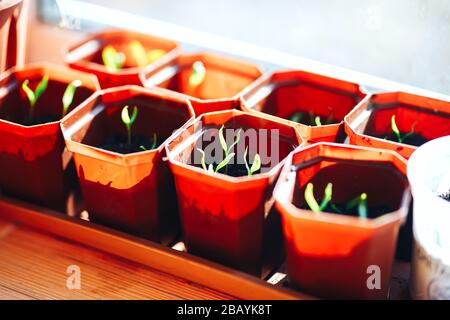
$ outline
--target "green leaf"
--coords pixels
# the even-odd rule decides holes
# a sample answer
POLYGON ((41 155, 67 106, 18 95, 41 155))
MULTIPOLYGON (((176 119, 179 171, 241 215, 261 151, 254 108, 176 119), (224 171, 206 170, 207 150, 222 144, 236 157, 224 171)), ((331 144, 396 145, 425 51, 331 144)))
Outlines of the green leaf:
POLYGON ((391 119, 391 128, 393 132, 396 136, 399 143, 400 141, 400 144, 403 140, 401 136, 401 134, 396 123, 396 117, 394 114, 391 119))
POLYGON ((312 211, 316 213, 317 213, 321 212, 320 207, 316 200, 314 196, 314 185, 311 183, 310 183, 306 186, 304 196, 306 202, 311 210, 312 211))
POLYGON ((199 148, 196 149, 202 154, 201 163, 202 167, 205 171, 209 171, 206 164, 206 155, 204 151, 199 148))
POLYGON ((223 124, 219 131, 219 139, 221 146, 224 151, 226 156, 228 155, 228 148, 225 137, 224 136, 223 129, 224 131, 224 126, 223 124))
POLYGON ((299 124, 303 117, 303 114, 300 112, 296 112, 295 115, 294 113, 290 119, 290 120, 299 124))
POLYGON ((193 88, 197 87, 202 84, 205 78, 206 73, 206 69, 204 64, 200 61, 196 61, 193 65, 192 68, 192 72, 189 78, 189 83, 193 88))
POLYGON ((148 151, 149 150, 144 147, 146 146, 140 146, 140 149, 144 151, 148 151))
POLYGON ((338 208, 335 204, 330 204, 330 206, 336 213, 343 214, 344 212, 338 208))
POLYGON ((76 89, 82 85, 82 82, 79 80, 73 80, 67 87, 65 91, 62 99, 63 107, 63 116, 67 115, 66 114, 73 102, 76 89))
POLYGON ((368 215, 367 196, 367 195, 368 194, 365 193, 361 194, 359 203, 358 208, 358 213, 360 218, 363 219, 367 219, 368 215))
POLYGON ((25 80, 22 84, 22 88, 23 90, 26 94, 30 103, 31 107, 35 107, 34 106, 36 102, 36 98, 34 92, 30 89, 28 85, 29 85, 29 80, 25 80))
POLYGON ((235 155, 235 153, 230 153, 232 154, 227 155, 225 159, 220 163, 218 165, 216 168, 215 172, 217 173, 218 172, 223 168, 228 165, 228 164, 235 155))
POLYGON ((155 132, 153 135, 153 143, 151 149, 155 149, 157 146, 157 135, 155 132))
POLYGON ((324 193, 324 197, 321 203, 320 207, 320 211, 324 211, 325 210, 332 199, 332 190, 333 186, 332 183, 328 183, 325 189, 324 193))
POLYGON ((322 126, 321 120, 320 116, 316 116, 314 120, 314 121, 317 127, 318 126, 322 126))
POLYGON ((109 45, 104 48, 102 52, 102 59, 104 64, 109 70, 114 72, 120 70, 123 66, 125 62, 126 56, 122 53, 118 53, 114 47, 109 45))
POLYGON ((239 143, 241 135, 241 129, 238 130, 240 131, 238 131, 236 140, 232 143, 230 147, 229 147, 227 152, 230 153, 237 144, 239 143))
POLYGON ((48 74, 45 74, 43 78, 37 87, 35 93, 35 97, 36 103, 45 91, 47 89, 49 78, 48 74))
POLYGON ((130 118, 129 111, 129 106, 125 106, 122 110, 122 112, 121 117, 124 124, 131 127, 133 125, 137 118, 138 113, 138 109, 136 106, 134 107, 132 116, 130 118))
POLYGON ((261 169, 261 159, 259 155, 260 154, 256 154, 251 168, 250 169, 250 175, 252 175, 261 169))
POLYGON ((248 147, 246 147, 245 152, 243 157, 245 166, 246 166, 247 172, 249 176, 251 175, 250 172, 250 168, 247 161, 248 147))

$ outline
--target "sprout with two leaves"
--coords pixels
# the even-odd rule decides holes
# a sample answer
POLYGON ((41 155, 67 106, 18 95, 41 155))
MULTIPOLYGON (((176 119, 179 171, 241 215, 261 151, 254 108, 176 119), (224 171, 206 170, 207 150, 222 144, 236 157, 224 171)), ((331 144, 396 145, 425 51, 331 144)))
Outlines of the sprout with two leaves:
MULTIPOLYGON (((49 77, 46 73, 39 83, 34 92, 29 86, 29 80, 25 80, 22 84, 22 89, 26 94, 30 104, 30 107, 28 117, 28 121, 31 123, 34 119, 35 107, 38 101, 47 89, 49 81, 49 77)), ((73 80, 67 87, 63 95, 62 100, 63 109, 62 110, 62 117, 67 116, 68 111, 73 103, 76 91, 83 83, 79 80, 73 80)))
MULTIPOLYGON (((324 191, 324 196, 320 204, 317 201, 314 196, 314 185, 310 182, 305 189, 304 197, 307 204, 311 211, 315 213, 319 213, 324 211, 328 206, 337 213, 344 214, 344 211, 340 209, 334 204, 331 203, 332 199, 332 193, 333 185, 332 183, 328 183, 324 191)), ((367 196, 366 192, 356 197, 347 203, 345 209, 347 212, 355 209, 356 207, 359 217, 362 219, 367 219, 368 215, 367 196)))
POLYGON ((415 135, 414 134, 416 123, 414 123, 412 127, 410 132, 405 134, 401 134, 396 122, 396 117, 394 114, 391 119, 391 129, 397 139, 397 142, 402 143, 404 143, 405 140, 413 135, 415 135))
MULTIPOLYGON (((129 106, 126 106, 122 109, 121 116, 122 121, 126 128, 127 132, 127 142, 130 146, 132 142, 132 127, 135 122, 137 119, 138 114, 138 110, 137 106, 134 106, 133 111, 131 117, 129 111, 129 106)), ((152 146, 148 149, 144 146, 140 146, 141 151, 146 151, 155 149, 157 146, 157 136, 155 132, 153 135, 153 139, 152 146)))

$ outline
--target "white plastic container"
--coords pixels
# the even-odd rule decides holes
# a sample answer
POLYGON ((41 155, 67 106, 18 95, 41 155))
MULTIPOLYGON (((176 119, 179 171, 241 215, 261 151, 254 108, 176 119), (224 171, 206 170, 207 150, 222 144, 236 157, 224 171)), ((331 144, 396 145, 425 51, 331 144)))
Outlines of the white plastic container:
POLYGON ((450 203, 438 196, 450 189, 450 135, 427 143, 419 148, 410 158, 407 172, 414 199, 413 223, 414 245, 410 291, 413 299, 450 299, 450 203))

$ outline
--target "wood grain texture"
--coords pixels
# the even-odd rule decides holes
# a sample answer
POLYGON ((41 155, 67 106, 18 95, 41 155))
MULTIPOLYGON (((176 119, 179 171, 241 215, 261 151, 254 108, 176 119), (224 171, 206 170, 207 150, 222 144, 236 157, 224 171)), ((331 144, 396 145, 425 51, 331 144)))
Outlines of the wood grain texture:
POLYGON ((0 299, 148 299, 232 299, 232 297, 190 282, 114 256, 107 254, 30 229, 0 220, 0 299), (81 290, 68 290, 66 284, 68 276, 66 269, 72 265, 80 266, 81 272, 81 290))

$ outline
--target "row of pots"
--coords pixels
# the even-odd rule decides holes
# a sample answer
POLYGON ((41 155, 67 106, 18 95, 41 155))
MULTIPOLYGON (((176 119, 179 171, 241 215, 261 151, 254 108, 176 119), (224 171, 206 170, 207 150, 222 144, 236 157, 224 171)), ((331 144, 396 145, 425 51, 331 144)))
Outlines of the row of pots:
MULTIPOLYGON (((406 176, 406 160, 393 152, 326 143, 316 144, 305 148, 304 144, 320 141, 341 141, 344 127, 352 142, 402 152, 413 147, 366 136, 374 132, 386 132, 384 121, 395 111, 400 129, 407 131, 412 117, 419 122, 422 115, 428 120, 416 129, 429 139, 449 133, 450 103, 403 93, 386 93, 370 96, 354 84, 301 71, 278 72, 258 78, 260 74, 255 66, 209 54, 182 56, 175 54, 137 73, 149 80, 145 84, 153 87, 166 73, 168 60, 190 65, 201 58, 207 69, 218 69, 218 74, 208 72, 204 81, 205 88, 194 94, 186 91, 185 75, 175 70, 176 80, 165 80, 159 83, 165 88, 145 89, 136 85, 102 90, 94 76, 56 66, 30 66, 5 73, 0 79, 0 186, 4 193, 60 210, 64 208, 65 196, 78 179, 90 219, 155 241, 168 242, 178 230, 178 205, 184 238, 188 251, 257 275, 266 273, 262 264, 265 246, 271 245, 279 252, 280 229, 272 205, 274 196, 277 210, 281 213, 288 256, 289 276, 294 285, 321 296, 371 298, 386 297, 399 226, 407 215, 410 197, 406 176), (277 161, 264 167, 261 173, 251 177, 231 177, 220 173, 213 175, 191 164, 198 141, 203 142, 204 128, 219 128, 223 125, 232 128, 277 130, 282 138, 277 161), (333 198, 345 200, 365 190, 375 205, 388 206, 391 212, 365 222, 355 217, 325 214, 312 215, 304 206, 303 190, 310 181, 321 191, 329 181, 336 187, 333 198), (36 106, 36 116, 58 115, 61 96, 66 85, 77 78, 84 86, 77 91, 71 112, 60 121, 30 126, 18 124, 25 114, 25 98, 19 84, 28 79, 33 88, 46 73, 50 78, 48 89, 36 106), (139 115, 132 129, 135 134, 150 139, 157 133, 158 145, 156 149, 126 155, 104 149, 108 138, 127 135, 119 116, 124 105, 139 105, 139 115), (337 123, 316 127, 294 123, 285 119, 297 110, 313 110, 317 116, 327 117, 331 106, 337 123), (374 265, 382 270, 381 289, 371 290, 366 286, 367 268, 374 265), (242 73, 247 74, 241 82, 236 79, 242 73), (224 73, 233 75, 228 81, 224 73), (436 121, 442 126, 433 126, 436 121)), ((269 154, 269 141, 257 137, 258 153, 269 154)), ((104 75, 105 81, 116 84, 115 75, 104 75)), ((243 139, 237 146, 249 144, 243 139)))

